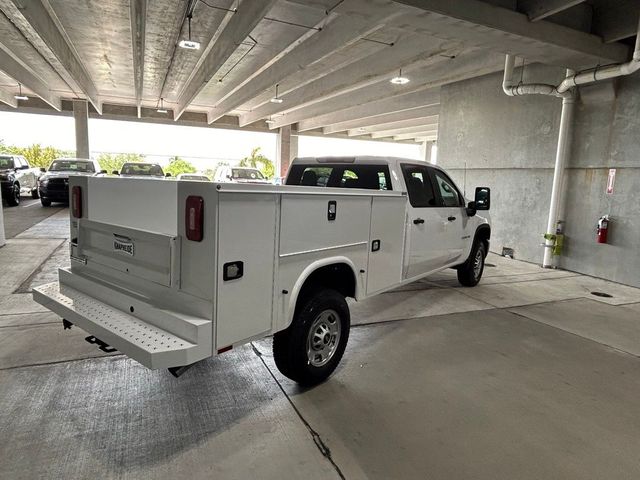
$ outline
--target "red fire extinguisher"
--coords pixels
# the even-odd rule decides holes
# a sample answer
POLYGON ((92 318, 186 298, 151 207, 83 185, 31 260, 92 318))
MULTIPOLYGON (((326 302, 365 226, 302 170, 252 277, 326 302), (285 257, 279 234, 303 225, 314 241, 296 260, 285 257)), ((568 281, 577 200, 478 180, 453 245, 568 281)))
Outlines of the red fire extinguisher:
POLYGON ((596 231, 596 239, 597 243, 603 244, 607 244, 607 237, 609 224, 610 220, 608 215, 604 215, 599 219, 596 231))

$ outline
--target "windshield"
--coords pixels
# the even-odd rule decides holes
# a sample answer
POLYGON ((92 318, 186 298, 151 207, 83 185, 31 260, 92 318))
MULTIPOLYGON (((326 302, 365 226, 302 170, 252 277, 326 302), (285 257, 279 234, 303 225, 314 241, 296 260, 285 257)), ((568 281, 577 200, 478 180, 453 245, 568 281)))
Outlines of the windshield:
POLYGON ((160 165, 156 164, 142 163, 129 163, 122 166, 121 174, 126 175, 139 175, 160 176, 164 176, 163 170, 160 165))
POLYGON ((232 171, 232 178, 235 179, 257 180, 259 179, 261 180, 265 178, 260 171, 256 169, 237 169, 233 168, 232 171))
POLYGON ((10 169, 14 168, 14 161, 12 157, 1 157, 0 155, 0 169, 10 169))
POLYGON ((77 160, 69 159, 71 160, 55 160, 49 168, 49 171, 74 171, 91 173, 95 173, 95 168, 92 162, 77 160))

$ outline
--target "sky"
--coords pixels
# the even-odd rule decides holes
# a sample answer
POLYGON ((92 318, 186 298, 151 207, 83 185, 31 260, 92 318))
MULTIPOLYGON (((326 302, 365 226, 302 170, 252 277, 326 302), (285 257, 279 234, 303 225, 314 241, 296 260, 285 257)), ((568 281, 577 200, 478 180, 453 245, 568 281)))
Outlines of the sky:
MULTIPOLYGON (((165 164, 171 156, 177 155, 190 161, 200 170, 214 167, 220 160, 232 164, 249 155, 253 147, 261 147, 262 153, 274 161, 276 153, 276 134, 208 128, 96 119, 89 119, 89 142, 92 156, 97 158, 100 153, 143 153, 148 160, 165 164)), ((64 150, 75 150, 74 121, 72 117, 6 112, 0 112, 0 139, 9 145, 26 146, 36 143, 64 150)), ((384 155, 420 159, 420 147, 417 145, 305 136, 299 138, 299 156, 364 155, 384 155)))

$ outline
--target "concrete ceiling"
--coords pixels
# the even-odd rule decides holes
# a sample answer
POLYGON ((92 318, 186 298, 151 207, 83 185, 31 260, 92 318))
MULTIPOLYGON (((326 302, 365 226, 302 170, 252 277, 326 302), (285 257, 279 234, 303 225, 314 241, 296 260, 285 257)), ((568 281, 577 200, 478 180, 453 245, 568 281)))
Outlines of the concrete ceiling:
POLYGON ((195 124, 266 130, 293 124, 300 132, 357 138, 371 138, 396 141, 420 141, 437 138, 439 87, 445 84, 502 70, 504 53, 516 54, 532 61, 579 69, 603 63, 626 61, 630 54, 629 41, 635 35, 640 11, 640 0, 485 0, 64 0, 0 0, 0 102, 12 108, 28 109, 30 103, 14 99, 21 83, 24 94, 41 98, 35 103, 61 111, 69 98, 87 98, 97 114, 161 121, 173 120, 195 124), (178 42, 189 37, 189 15, 191 19, 191 39, 200 42, 200 50, 180 49, 178 42), (412 81, 403 86, 389 83, 400 71, 412 81), (277 84, 282 103, 271 103, 277 84), (169 114, 156 113, 161 99, 169 114))

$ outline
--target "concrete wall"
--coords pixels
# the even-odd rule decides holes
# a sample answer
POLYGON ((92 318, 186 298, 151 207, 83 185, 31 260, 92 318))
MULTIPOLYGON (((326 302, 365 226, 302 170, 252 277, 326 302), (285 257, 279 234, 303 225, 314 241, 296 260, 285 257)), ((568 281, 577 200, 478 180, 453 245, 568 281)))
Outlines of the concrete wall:
MULTIPOLYGON (((493 221, 492 250, 498 252, 504 247, 514 247, 516 258, 542 263, 542 235, 546 227, 561 105, 560 100, 541 96, 507 97, 501 90, 501 74, 494 74, 442 87, 438 163, 449 170, 460 185, 465 184, 470 197, 476 184, 492 187, 492 215, 493 221)), ((570 164, 565 177, 564 211, 561 217, 566 221, 566 249, 559 263, 560 267, 640 287, 640 152, 640 74, 627 78, 581 89, 581 97, 577 106, 570 164), (595 223, 606 212, 613 218, 609 245, 595 244, 595 223), (608 168, 617 168, 617 174, 614 195, 605 195, 608 168)), ((523 82, 540 81, 556 83, 564 76, 561 69, 537 65, 525 67, 523 82)))

